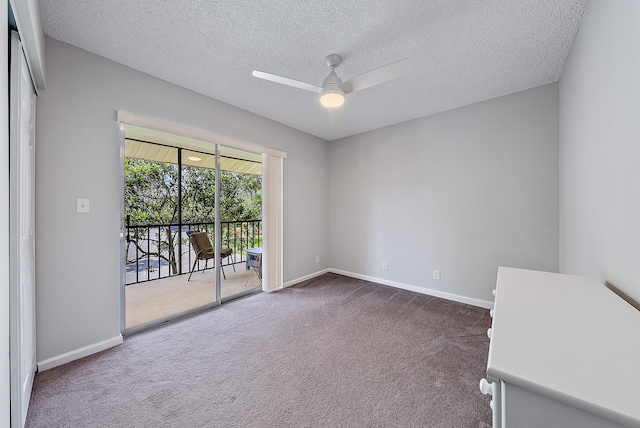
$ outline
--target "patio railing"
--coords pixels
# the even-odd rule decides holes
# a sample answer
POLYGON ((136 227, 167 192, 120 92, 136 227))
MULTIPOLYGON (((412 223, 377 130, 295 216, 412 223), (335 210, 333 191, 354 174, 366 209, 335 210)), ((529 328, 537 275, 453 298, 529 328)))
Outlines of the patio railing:
MULTIPOLYGON (((189 273, 195 259, 195 254, 188 238, 188 231, 203 231, 207 233, 211 242, 215 247, 214 234, 214 222, 207 222, 187 223, 131 225, 127 217, 126 234, 126 285, 174 276, 189 273)), ((221 248, 231 248, 233 252, 231 256, 223 260, 222 266, 246 262, 246 249, 262 246, 262 220, 238 220, 221 222, 221 248)), ((203 270, 205 263, 197 263, 195 271, 203 270)), ((207 268, 211 267, 213 263, 208 263, 207 268)))

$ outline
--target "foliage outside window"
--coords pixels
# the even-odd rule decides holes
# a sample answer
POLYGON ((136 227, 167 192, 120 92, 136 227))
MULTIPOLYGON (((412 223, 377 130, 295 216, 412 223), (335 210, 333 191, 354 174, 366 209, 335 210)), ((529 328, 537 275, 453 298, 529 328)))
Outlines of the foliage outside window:
MULTIPOLYGON (((127 241, 127 255, 131 246, 135 246, 136 259, 150 256, 167 261, 173 275, 179 272, 177 252, 189 240, 184 236, 185 228, 190 229, 193 224, 215 224, 215 169, 182 165, 182 234, 179 230, 179 210, 178 179, 179 169, 177 164, 127 157, 125 161, 125 218, 128 226, 127 241), (145 246, 144 241, 154 242, 152 246, 145 246)), ((233 222, 247 220, 260 220, 262 203, 261 188, 261 176, 222 170, 220 174, 220 213, 222 222, 233 222)), ((243 236, 248 232, 240 228, 249 226, 235 226, 222 229, 222 242, 233 243, 234 251, 241 252, 248 247, 261 246, 261 240, 247 244, 241 239, 232 239, 234 234, 243 236)), ((127 263, 131 263, 137 260, 128 258, 127 263)), ((210 230, 210 238, 213 243, 214 237, 210 230)))

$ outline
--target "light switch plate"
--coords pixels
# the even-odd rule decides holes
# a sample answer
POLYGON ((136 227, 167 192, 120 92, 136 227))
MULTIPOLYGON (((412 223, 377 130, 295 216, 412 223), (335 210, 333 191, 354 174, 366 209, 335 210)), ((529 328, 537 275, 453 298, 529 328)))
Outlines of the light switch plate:
POLYGON ((88 199, 84 199, 78 198, 77 201, 77 213, 89 213, 90 211, 90 200, 88 199))

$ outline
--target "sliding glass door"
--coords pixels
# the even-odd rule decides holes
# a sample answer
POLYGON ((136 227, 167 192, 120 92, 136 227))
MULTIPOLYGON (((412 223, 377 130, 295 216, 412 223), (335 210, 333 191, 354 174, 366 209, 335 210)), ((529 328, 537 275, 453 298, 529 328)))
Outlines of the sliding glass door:
POLYGON ((261 280, 261 259, 256 258, 262 242, 261 156, 250 153, 127 125, 125 129, 124 166, 124 297, 125 331, 130 332, 217 305, 223 301, 260 290, 261 280))

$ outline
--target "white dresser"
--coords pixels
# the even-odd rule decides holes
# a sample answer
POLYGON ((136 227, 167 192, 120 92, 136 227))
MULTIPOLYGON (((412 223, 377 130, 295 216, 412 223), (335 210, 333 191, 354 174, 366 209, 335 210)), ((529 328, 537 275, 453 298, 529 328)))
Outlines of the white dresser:
POLYGON ((498 271, 492 326, 488 333, 490 341, 486 380, 482 378, 480 385, 481 391, 492 394, 493 428, 579 428, 640 427, 640 312, 602 284, 589 278, 528 270, 500 267, 498 271))

